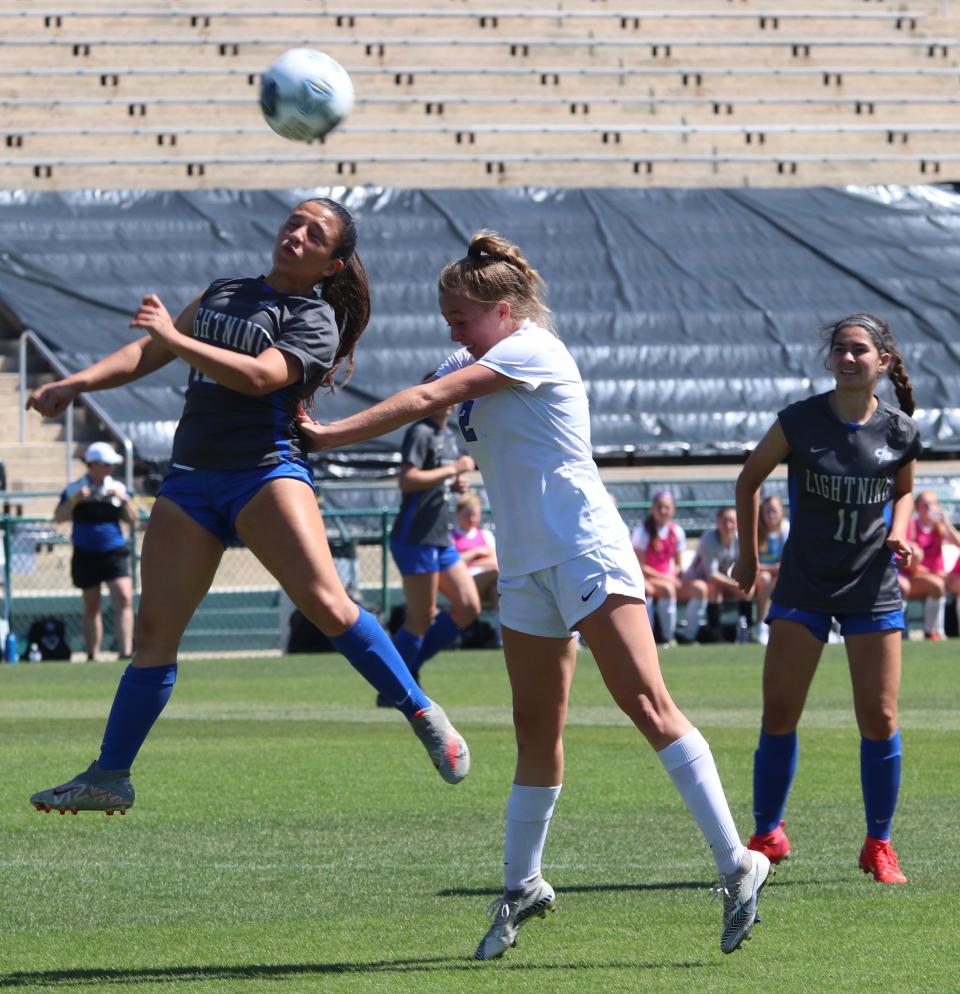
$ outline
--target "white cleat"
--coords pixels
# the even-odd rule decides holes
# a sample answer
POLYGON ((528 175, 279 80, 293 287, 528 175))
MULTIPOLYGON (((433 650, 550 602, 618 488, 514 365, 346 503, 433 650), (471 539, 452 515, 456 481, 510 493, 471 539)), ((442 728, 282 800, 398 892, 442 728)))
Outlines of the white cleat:
POLYGON ((742 859, 740 868, 732 873, 721 876, 721 881, 713 893, 723 895, 723 926, 720 943, 721 951, 726 954, 733 953, 750 935, 753 925, 760 920, 757 911, 759 895, 770 874, 771 866, 769 859, 761 853, 747 849, 742 859))
POLYGON ((425 747, 435 767, 446 782, 456 784, 466 777, 470 768, 470 756, 467 743, 449 720, 442 708, 435 703, 417 713, 410 721, 411 727, 425 747))
POLYGON ((488 960, 500 957, 510 948, 516 945, 516 937, 521 925, 533 916, 545 917, 547 911, 555 911, 555 893, 550 884, 541 878, 523 890, 509 891, 489 905, 489 914, 495 919, 477 949, 474 957, 479 960, 488 960))

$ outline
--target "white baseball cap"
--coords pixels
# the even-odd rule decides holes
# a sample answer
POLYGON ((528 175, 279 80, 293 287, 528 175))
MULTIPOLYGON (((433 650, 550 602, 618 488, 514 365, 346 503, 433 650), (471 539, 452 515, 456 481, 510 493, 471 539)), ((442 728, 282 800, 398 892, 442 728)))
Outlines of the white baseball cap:
POLYGON ((84 454, 84 462, 88 464, 96 462, 111 465, 115 465, 123 462, 123 458, 108 442, 100 441, 91 444, 86 450, 84 454))

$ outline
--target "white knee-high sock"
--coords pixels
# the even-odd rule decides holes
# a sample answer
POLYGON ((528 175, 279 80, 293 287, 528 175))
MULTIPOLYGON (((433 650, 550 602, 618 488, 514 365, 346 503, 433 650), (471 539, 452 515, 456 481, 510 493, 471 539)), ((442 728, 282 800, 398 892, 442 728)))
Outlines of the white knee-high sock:
POLYGON ((745 851, 734 823, 708 743, 697 729, 693 729, 657 754, 696 821, 710 848, 718 870, 722 874, 728 874, 737 869, 745 851))
POLYGON ((944 635, 944 618, 946 602, 946 597, 930 597, 924 599, 924 630, 926 634, 933 634, 944 635))
POLYGON ((691 641, 695 640, 700 627, 704 601, 700 598, 691 598, 686 605, 685 637, 691 641))
POLYGON ((668 642, 674 638, 676 632, 677 616, 677 602, 675 598, 662 597, 656 601, 656 610, 660 625, 661 635, 664 641, 668 642))
POLYGON ((504 853, 504 867, 505 889, 517 890, 541 875, 541 861, 550 822, 562 785, 551 787, 526 786, 513 783, 508 801, 504 853))

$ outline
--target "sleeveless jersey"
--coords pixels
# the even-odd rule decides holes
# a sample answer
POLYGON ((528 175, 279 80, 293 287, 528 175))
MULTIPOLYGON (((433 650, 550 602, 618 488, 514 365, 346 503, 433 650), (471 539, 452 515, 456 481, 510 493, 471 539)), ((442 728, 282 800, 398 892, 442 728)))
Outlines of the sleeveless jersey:
MULTIPOLYGON (((404 493, 398 515, 394 522, 391 537, 406 544, 415 544, 445 546, 450 545, 449 480, 428 489, 404 493)), ((453 431, 445 425, 439 426, 427 418, 410 426, 404 436, 401 451, 402 461, 420 469, 429 470, 453 463, 460 455, 453 431)))
POLYGON ((918 516, 914 515, 911 519, 907 535, 909 541, 917 545, 923 553, 920 565, 933 572, 941 573, 945 572, 945 562, 943 552, 943 539, 941 533, 933 526, 924 527, 920 522, 918 516))
POLYGON ((649 537, 645 526, 641 524, 634 529, 631 539, 634 548, 642 557, 643 564, 665 575, 676 575, 678 571, 676 565, 677 554, 685 552, 686 544, 685 529, 671 521, 656 530, 658 541, 655 548, 649 537))
POLYGON ((249 396, 224 387, 191 367, 184 408, 174 439, 171 464, 181 468, 223 470, 254 469, 304 457, 294 417, 298 403, 312 394, 333 363, 340 338, 331 306, 318 297, 289 295, 275 291, 260 278, 218 280, 211 284, 201 299, 193 324, 194 338, 230 351, 256 356, 271 346, 297 357, 304 368, 302 381, 262 396, 249 396))
POLYGON ((789 446, 788 475, 791 529, 782 553, 778 581, 772 598, 783 607, 834 614, 881 612, 900 609, 902 602, 891 553, 885 544, 889 529, 889 507, 894 479, 902 466, 919 455, 921 445, 916 421, 881 399, 872 417, 863 426, 844 423, 833 413, 826 393, 792 404, 779 413, 779 421, 789 446))

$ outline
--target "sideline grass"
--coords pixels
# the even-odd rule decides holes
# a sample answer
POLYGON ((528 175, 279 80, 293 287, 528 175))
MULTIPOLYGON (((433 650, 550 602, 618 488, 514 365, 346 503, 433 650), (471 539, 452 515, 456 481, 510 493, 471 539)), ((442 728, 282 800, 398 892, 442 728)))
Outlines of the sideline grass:
MULTIPOLYGON (((499 654, 445 654, 427 670, 428 685, 471 741, 473 773, 457 788, 441 783, 401 718, 372 708, 373 693, 338 656, 185 662, 174 697, 136 764, 137 806, 126 816, 38 814, 26 803, 30 792, 75 774, 93 759, 119 672, 119 664, 4 666, 0 669, 0 735, 4 772, 0 789, 0 991, 244 992, 660 992, 941 992, 957 990, 960 866, 954 828, 960 805, 960 667, 955 644, 907 644, 902 702, 906 770, 895 836, 910 885, 883 889, 855 869, 863 831, 856 732, 842 651, 828 647, 801 726, 801 767, 787 815, 795 856, 767 887, 754 940, 730 958, 719 954, 720 904, 707 898, 715 874, 708 853, 655 757, 609 702, 589 653, 581 653, 567 736, 567 777, 544 861, 558 894, 559 912, 523 927, 518 947, 496 964, 476 964, 469 959, 486 926, 485 903, 498 892, 504 802, 514 763, 507 685, 499 654)), ((663 659, 673 695, 711 741, 741 832, 749 833, 752 758, 759 710, 760 649, 734 646, 672 650, 663 659)))

